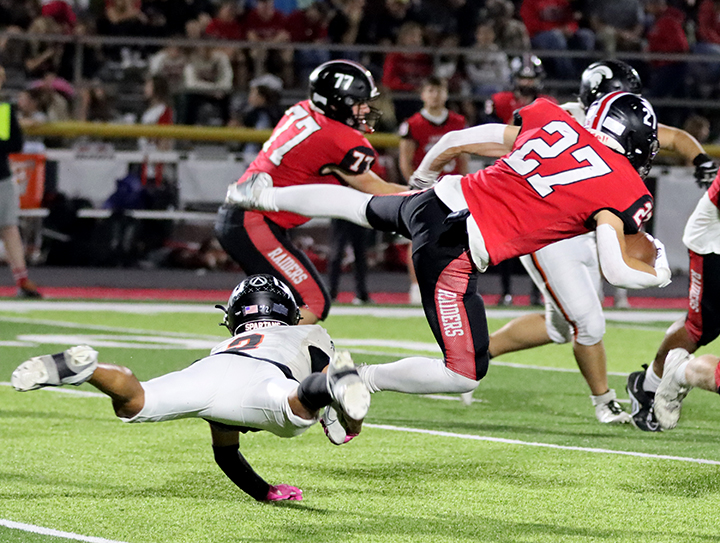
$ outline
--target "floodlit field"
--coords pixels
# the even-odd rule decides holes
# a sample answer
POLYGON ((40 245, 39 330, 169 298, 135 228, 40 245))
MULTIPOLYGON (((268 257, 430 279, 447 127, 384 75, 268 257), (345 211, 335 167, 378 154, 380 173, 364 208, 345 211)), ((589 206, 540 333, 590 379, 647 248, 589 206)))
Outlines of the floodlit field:
MULTIPOLYGON (((300 438, 285 440, 261 433, 241 437, 241 451, 268 482, 293 484, 304 489, 304 501, 280 505, 258 504, 238 490, 214 464, 206 422, 194 420, 128 426, 115 419, 108 400, 87 385, 19 394, 6 384, 14 367, 29 356, 58 351, 80 342, 95 345, 104 361, 128 365, 142 380, 187 366, 223 337, 218 314, 207 305, 77 304, 1 302, 0 311, 0 412, 3 453, 0 459, 0 542, 47 543, 70 540, 94 542, 436 542, 720 542, 720 403, 715 395, 696 390, 687 398, 679 428, 664 434, 645 434, 629 426, 609 427, 596 423, 585 383, 576 371, 570 347, 551 346, 495 360, 469 408, 453 397, 427 397, 385 393, 375 394, 362 436, 343 447, 330 445, 318 424, 300 438)), ((437 353, 428 328, 418 309, 410 311, 339 307, 325 324, 339 346, 349 348, 360 363, 384 363, 411 353, 437 353)), ((607 337, 611 386, 625 399, 624 375, 651 359, 668 323, 679 313, 624 313, 614 313, 618 318, 641 317, 639 322, 610 322, 607 337)), ((491 330, 501 326, 508 318, 491 318, 491 330)))

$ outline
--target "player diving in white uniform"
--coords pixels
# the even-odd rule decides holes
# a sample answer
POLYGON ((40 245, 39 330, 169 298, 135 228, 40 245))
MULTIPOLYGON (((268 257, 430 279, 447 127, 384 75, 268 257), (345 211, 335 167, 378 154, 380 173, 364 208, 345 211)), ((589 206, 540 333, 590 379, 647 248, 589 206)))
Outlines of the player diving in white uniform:
MULTIPOLYGON (((633 409, 632 415, 625 412, 616 400, 616 393, 608 384, 604 343, 605 321, 602 309, 602 276, 599 263, 595 231, 548 245, 531 254, 520 257, 521 262, 542 294, 545 302, 545 313, 529 314, 515 319, 490 336, 489 354, 493 357, 554 342, 559 344, 572 342, 575 359, 591 391, 591 399, 598 421, 602 423, 632 423, 642 428, 648 424, 646 414, 633 409)), ((577 101, 560 106, 583 124, 589 105, 606 94, 619 90, 640 94, 642 86, 639 76, 631 66, 618 60, 607 60, 592 64, 583 72, 577 101)), ((694 164, 696 181, 707 186, 712 183, 718 168, 696 139, 683 130, 658 124, 658 140, 661 148, 675 151, 694 164)), ((473 393, 466 393, 463 399, 468 403, 473 393)))
POLYGON ((275 277, 260 274, 251 276, 237 286, 230 297, 223 324, 230 330, 232 337, 213 348, 210 354, 182 370, 167 374, 142 383, 125 367, 98 363, 98 352, 87 346, 77 346, 58 354, 35 357, 21 364, 12 374, 12 384, 17 391, 28 391, 43 387, 88 382, 110 397, 116 416, 128 423, 155 422, 185 418, 202 418, 209 422, 215 459, 220 468, 238 487, 258 501, 302 500, 302 490, 287 484, 271 485, 258 475, 239 451, 239 433, 266 430, 280 437, 296 437, 320 420, 320 410, 326 408, 321 420, 332 443, 341 444, 356 436, 369 407, 370 394, 362 383, 348 352, 337 353, 327 332, 318 325, 296 325, 301 315, 289 287, 275 277))

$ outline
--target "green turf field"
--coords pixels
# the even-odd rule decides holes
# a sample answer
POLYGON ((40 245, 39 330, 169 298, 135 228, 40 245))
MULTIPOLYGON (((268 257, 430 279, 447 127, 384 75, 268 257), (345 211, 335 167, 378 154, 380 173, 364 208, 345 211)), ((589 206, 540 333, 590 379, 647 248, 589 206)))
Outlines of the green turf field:
MULTIPOLYGON (((102 361, 126 364, 143 380, 188 365, 223 336, 218 317, 203 306, 152 307, 152 312, 110 312, 95 304, 55 306, 43 302, 42 310, 27 310, 28 304, 0 306, 0 434, 4 448, 0 463, 0 542, 56 543, 61 541, 116 542, 461 542, 720 542, 720 404, 716 395, 694 390, 686 401, 678 429, 664 434, 645 434, 631 427, 609 427, 597 424, 583 379, 575 369, 570 347, 556 345, 500 358, 475 393, 476 402, 468 408, 452 397, 443 398, 376 393, 362 435, 341 448, 328 443, 318 424, 299 438, 286 440, 262 433, 241 436, 241 451, 268 482, 294 484, 304 490, 304 501, 278 505, 257 504, 228 481, 213 461, 207 424, 197 420, 127 426, 114 418, 108 398, 95 396, 90 385, 19 394, 6 385, 15 366, 27 358, 86 342, 99 349, 102 361)), ((335 314, 325 324, 340 347, 349 347, 359 363, 383 363, 411 353, 436 353, 430 330, 421 316, 402 318, 335 314)), ((651 359, 669 321, 664 314, 639 324, 608 323, 607 342, 611 385, 626 399, 623 376, 651 359)), ((491 330, 508 321, 492 318, 491 330)))

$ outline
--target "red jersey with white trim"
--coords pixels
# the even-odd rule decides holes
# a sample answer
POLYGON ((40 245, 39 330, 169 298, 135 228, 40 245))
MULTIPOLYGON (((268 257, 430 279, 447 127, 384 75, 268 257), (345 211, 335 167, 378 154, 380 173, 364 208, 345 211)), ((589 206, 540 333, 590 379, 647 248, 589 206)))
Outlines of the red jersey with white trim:
MULTIPOLYGON (((505 124, 513 125, 513 113, 517 110, 528 105, 520 102, 513 91, 505 91, 491 95, 495 113, 495 115, 505 124)), ((541 95, 537 98, 543 98, 554 103, 558 103, 553 97, 546 95, 541 95)))
MULTIPOLYGON (((252 174, 258 172, 268 173, 273 178, 273 186, 278 187, 311 184, 341 184, 335 176, 325 173, 325 167, 329 165, 338 166, 350 174, 362 174, 370 170, 376 157, 376 152, 362 133, 341 122, 329 118, 312 107, 308 99, 289 108, 276 126, 270 138, 266 141, 257 157, 249 166, 238 182, 243 182, 252 174)), ((268 218, 283 228, 292 228, 307 222, 309 218, 289 212, 261 212, 268 218)))
POLYGON ((610 210, 623 220, 626 233, 636 233, 641 224, 652 215, 653 201, 643 181, 627 159, 604 145, 558 106, 544 99, 540 99, 520 110, 523 122, 521 130, 513 146, 513 151, 488 168, 462 178, 462 189, 470 211, 482 234, 492 264, 517 256, 531 253, 553 242, 588 232, 596 227, 592 218, 599 210, 610 210))
MULTIPOLYGON (((466 125, 465 117, 447 109, 447 115, 444 121, 438 124, 431 119, 425 116, 422 110, 402 123, 399 129, 399 134, 402 138, 414 141, 417 145, 412 160, 413 169, 417 169, 425 156, 443 135, 451 131, 464 129, 466 125)), ((459 174, 464 173, 457 170, 457 160, 452 160, 443 169, 443 174, 459 174)))

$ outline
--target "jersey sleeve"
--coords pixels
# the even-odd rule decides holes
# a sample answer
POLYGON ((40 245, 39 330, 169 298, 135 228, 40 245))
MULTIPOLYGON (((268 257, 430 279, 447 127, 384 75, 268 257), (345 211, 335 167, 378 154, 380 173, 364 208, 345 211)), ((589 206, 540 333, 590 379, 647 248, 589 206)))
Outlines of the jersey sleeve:
MULTIPOLYGON (((637 200, 629 207, 623 211, 613 208, 604 208, 613 213, 623 221, 624 229, 624 234, 629 235, 638 233, 642 224, 651 218, 653 213, 653 200, 651 196, 646 194, 637 200)), ((589 229, 595 229, 594 215, 604 209, 600 209, 589 219, 587 225, 589 229)))

